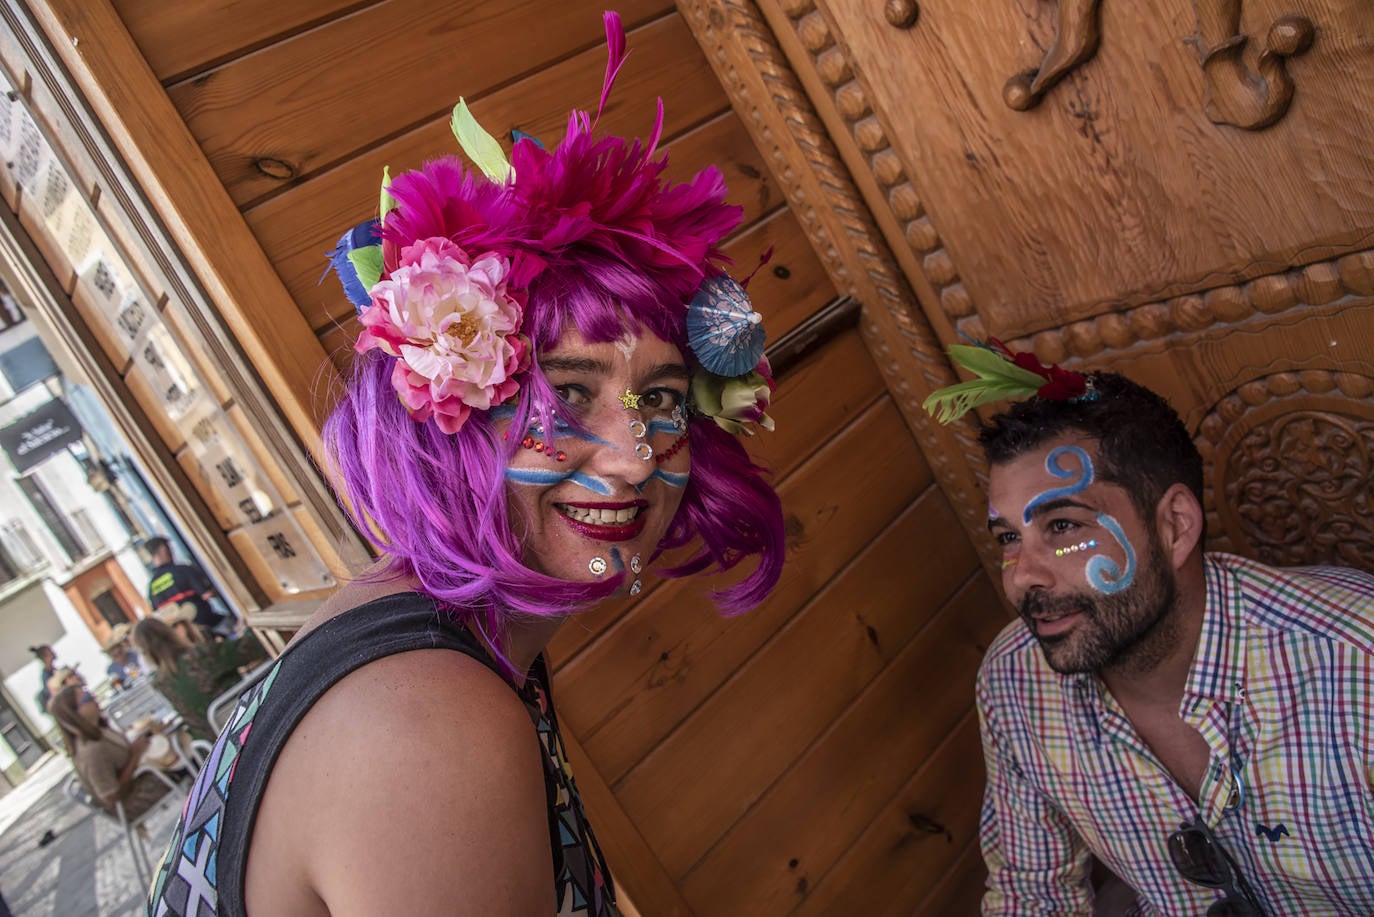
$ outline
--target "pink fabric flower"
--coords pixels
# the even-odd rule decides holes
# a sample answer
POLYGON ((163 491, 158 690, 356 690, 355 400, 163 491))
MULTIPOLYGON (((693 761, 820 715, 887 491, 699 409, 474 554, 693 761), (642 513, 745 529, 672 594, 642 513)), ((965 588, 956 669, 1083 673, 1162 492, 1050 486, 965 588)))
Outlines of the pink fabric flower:
POLYGON ((432 416, 443 433, 458 432, 473 409, 485 410, 512 397, 520 387, 514 376, 528 367, 528 345, 520 333, 524 310, 522 296, 507 289, 510 260, 490 251, 473 258, 449 239, 431 236, 402 248, 397 266, 370 290, 372 304, 359 316, 364 329, 355 347, 360 353, 376 347, 397 359, 391 382, 413 418, 422 423, 432 416))

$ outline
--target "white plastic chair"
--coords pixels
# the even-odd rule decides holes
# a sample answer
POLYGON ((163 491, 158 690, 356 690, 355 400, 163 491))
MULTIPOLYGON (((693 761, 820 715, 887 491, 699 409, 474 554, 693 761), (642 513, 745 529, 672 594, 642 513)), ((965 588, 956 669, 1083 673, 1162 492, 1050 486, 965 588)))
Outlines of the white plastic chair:
POLYGON ((85 787, 75 773, 70 774, 63 786, 63 793, 69 798, 91 809, 98 814, 116 820, 124 833, 136 871, 144 888, 152 886, 153 865, 144 841, 143 823, 170 799, 176 801, 180 799, 183 788, 169 776, 156 768, 140 767, 135 771, 134 780, 146 773, 151 774, 167 785, 169 793, 131 821, 127 818, 122 801, 116 802, 113 813, 101 806, 85 787))
POLYGON ((269 659, 248 672, 235 684, 215 698, 207 708, 206 717, 212 731, 217 735, 222 732, 241 696, 267 674, 276 663, 277 659, 269 659))

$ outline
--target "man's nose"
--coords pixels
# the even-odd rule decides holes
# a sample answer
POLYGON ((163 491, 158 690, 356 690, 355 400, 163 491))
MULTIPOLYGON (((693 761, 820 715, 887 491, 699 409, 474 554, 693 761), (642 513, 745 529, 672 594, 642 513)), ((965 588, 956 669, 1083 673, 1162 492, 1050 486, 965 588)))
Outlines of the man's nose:
POLYGON ((1033 589, 1052 589, 1055 583, 1054 572, 1054 556, 1051 551, 1031 545, 1023 544, 1013 563, 1006 568, 1006 582, 1019 594, 1024 594, 1033 589))

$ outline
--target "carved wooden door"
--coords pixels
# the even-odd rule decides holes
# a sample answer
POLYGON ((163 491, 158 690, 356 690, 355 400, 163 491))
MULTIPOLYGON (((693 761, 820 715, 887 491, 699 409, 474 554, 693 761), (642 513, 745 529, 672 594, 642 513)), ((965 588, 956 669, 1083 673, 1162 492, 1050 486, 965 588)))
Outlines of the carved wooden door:
MULTIPOLYGON (((916 319, 942 342, 994 336, 1049 361, 1120 371, 1166 395, 1183 415, 1208 460, 1209 531, 1215 546, 1279 563, 1338 562, 1374 568, 1374 510, 1369 483, 1374 442, 1374 117, 1374 4, 1360 0, 767 0, 758 4, 719 4, 737 17, 700 30, 703 39, 759 55, 725 34, 760 16, 807 93, 873 218, 874 243, 887 258, 851 259, 844 269, 879 274, 891 266, 914 293, 916 319)), ((920 392, 931 388, 932 376, 913 359, 907 377, 920 392)), ((951 494, 966 520, 979 511, 968 492, 951 494)))

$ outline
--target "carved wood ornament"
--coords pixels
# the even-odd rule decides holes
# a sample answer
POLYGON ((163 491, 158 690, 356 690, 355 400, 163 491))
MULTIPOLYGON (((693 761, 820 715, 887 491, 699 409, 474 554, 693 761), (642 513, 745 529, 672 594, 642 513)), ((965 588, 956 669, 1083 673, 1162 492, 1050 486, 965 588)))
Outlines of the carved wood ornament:
MULTIPOLYGON (((960 380, 848 173, 840 155, 758 6, 744 0, 678 0, 677 4, 759 149, 768 155, 779 183, 837 289, 863 303, 859 329, 903 416, 989 571, 998 555, 987 535, 983 483, 984 464, 971 417, 947 426, 938 425, 919 405, 928 393, 960 380)), ((813 0, 788 0, 781 8, 811 66, 834 95, 856 146, 866 155, 898 218, 908 221, 907 237, 915 249, 943 258, 942 244, 854 75, 813 0)), ((889 4, 889 23, 895 27, 915 25, 919 12, 915 2, 889 4)), ((963 293, 952 271, 932 292, 938 297, 963 293)))
POLYGON ((1100 40, 1099 17, 1100 0, 1060 0, 1055 37, 1038 69, 1017 75, 1008 80, 1003 91, 1005 103, 1014 110, 1025 111, 1035 106, 1047 90, 1073 69, 1090 59, 1096 52, 1100 40))
MULTIPOLYGON (((1256 131, 1275 123, 1286 113, 1295 89, 1286 67, 1287 59, 1304 53, 1311 46, 1316 29, 1309 18, 1291 13, 1280 17, 1270 25, 1254 71, 1243 57, 1250 36, 1240 32, 1242 0, 1194 0, 1199 32, 1185 39, 1198 50, 1207 95, 1204 109, 1210 121, 1256 131)), ((1055 37, 1038 68, 1009 78, 1003 89, 1004 102, 1014 110, 1025 111, 1035 106, 1049 89, 1064 76, 1093 57, 1100 42, 1099 16, 1100 0, 1059 0, 1055 37)))
POLYGON ((1295 373, 1277 373, 1246 383, 1222 399, 1202 422, 1196 441, 1214 471, 1207 486, 1208 524, 1212 547, 1251 555, 1274 565, 1341 564, 1363 569, 1374 566, 1374 418, 1374 378, 1358 374, 1314 370, 1295 373))

